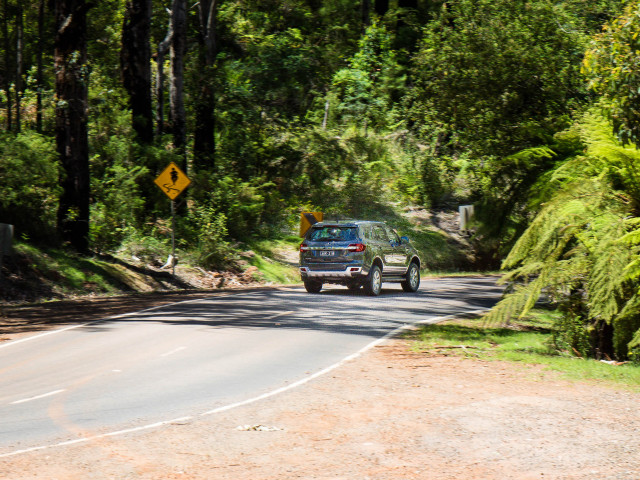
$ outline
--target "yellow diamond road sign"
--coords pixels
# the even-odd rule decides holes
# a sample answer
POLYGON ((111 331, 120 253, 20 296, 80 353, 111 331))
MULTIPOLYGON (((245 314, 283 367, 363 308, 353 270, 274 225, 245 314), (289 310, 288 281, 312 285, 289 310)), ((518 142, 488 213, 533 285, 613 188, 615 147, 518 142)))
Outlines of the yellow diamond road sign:
POLYGON ((173 200, 192 182, 183 171, 172 161, 153 182, 172 200, 173 200))
POLYGON ((301 212, 301 218, 299 236, 304 237, 309 228, 316 223, 323 221, 323 212, 301 212))

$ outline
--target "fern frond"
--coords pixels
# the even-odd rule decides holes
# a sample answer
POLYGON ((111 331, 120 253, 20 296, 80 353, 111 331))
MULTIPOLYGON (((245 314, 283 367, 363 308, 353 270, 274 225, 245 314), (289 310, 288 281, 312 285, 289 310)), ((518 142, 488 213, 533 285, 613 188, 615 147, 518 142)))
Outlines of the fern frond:
POLYGON ((530 168, 538 163, 542 160, 549 160, 557 155, 552 149, 546 146, 541 146, 539 147, 533 147, 522 150, 506 158, 505 157, 505 162, 513 164, 520 168, 530 168))
POLYGON ((483 317, 486 325, 508 324, 512 318, 523 318, 533 307, 539 298, 543 287, 546 285, 546 275, 541 275, 528 284, 515 286, 513 293, 508 294, 490 311, 483 317))
MULTIPOLYGON (((622 357, 627 354, 626 348, 640 345, 640 218, 631 218, 632 206, 640 204, 640 151, 620 145, 612 135, 609 124, 599 115, 586 115, 580 126, 582 141, 587 147, 584 155, 569 160, 556 167, 552 173, 543 179, 550 184, 538 189, 551 196, 543 203, 537 203, 540 209, 525 232, 519 238, 503 262, 503 268, 511 270, 503 276, 502 283, 509 282, 516 286, 484 317, 487 323, 508 323, 512 318, 525 316, 544 291, 550 298, 568 301, 575 291, 586 293, 578 299, 588 319, 601 319, 613 325, 615 334, 615 349, 622 357)), ((537 152, 523 152, 523 162, 531 155, 537 152)))
POLYGON ((635 333, 632 339, 628 344, 629 349, 631 349, 640 346, 640 329, 638 329, 635 333))
POLYGON ((619 314, 621 301, 623 297, 626 283, 624 272, 630 260, 630 252, 626 249, 610 245, 604 246, 596 256, 588 283, 588 299, 591 315, 595 317, 600 317, 609 322, 619 314))
POLYGON ((629 232, 624 235, 619 239, 620 243, 622 243, 628 245, 636 245, 640 244, 640 227, 639 229, 633 230, 629 232))

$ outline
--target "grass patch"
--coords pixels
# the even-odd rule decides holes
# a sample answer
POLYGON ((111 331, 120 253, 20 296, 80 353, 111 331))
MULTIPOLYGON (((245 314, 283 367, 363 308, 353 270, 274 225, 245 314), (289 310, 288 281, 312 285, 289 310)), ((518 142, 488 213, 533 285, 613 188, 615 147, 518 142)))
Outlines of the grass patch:
POLYGON ((292 284, 301 282, 297 264, 297 258, 298 247, 301 241, 300 237, 294 236, 289 236, 279 239, 269 239, 257 240, 246 246, 254 254, 250 255, 240 255, 249 265, 258 268, 260 279, 269 282, 281 284, 292 284))
POLYGON ((54 294, 64 295, 69 294, 93 292, 100 293, 111 293, 119 291, 126 284, 122 280, 121 275, 114 275, 109 264, 100 260, 78 256, 62 250, 54 249, 42 249, 22 243, 18 243, 13 247, 22 269, 28 270, 27 281, 33 283, 35 287, 44 287, 48 289, 54 294))
POLYGON ((529 317, 505 327, 486 327, 482 319, 462 319, 449 321, 434 325, 425 325, 406 335, 412 341, 411 350, 433 356, 441 355, 470 357, 486 360, 499 360, 527 364, 545 365, 548 370, 559 372, 566 378, 573 380, 592 380, 607 381, 640 390, 640 366, 632 364, 612 365, 591 359, 581 359, 553 349, 551 345, 551 337, 556 313, 545 310, 534 310, 529 317))

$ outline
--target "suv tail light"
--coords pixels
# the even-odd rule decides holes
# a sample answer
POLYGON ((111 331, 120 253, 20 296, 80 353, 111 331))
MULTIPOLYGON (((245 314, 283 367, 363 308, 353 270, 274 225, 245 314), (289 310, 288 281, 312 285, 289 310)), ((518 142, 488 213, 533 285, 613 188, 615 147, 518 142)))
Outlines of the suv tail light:
POLYGON ((364 252, 366 248, 366 246, 365 245, 361 243, 356 243, 358 244, 350 244, 347 248, 348 251, 357 252, 364 252))
POLYGON ((303 243, 300 246, 299 251, 301 252, 305 252, 309 251, 309 248, 307 244, 303 243))

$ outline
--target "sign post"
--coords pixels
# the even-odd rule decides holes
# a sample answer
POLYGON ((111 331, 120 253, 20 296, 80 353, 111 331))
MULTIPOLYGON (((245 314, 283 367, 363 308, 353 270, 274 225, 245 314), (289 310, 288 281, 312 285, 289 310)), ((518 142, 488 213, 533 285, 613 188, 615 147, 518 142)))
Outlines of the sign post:
POLYGON ((167 196, 170 200, 171 204, 172 228, 172 252, 169 261, 172 267, 172 275, 175 275, 175 198, 182 193, 191 182, 187 176, 174 162, 170 162, 168 166, 157 177, 154 182, 167 196))

